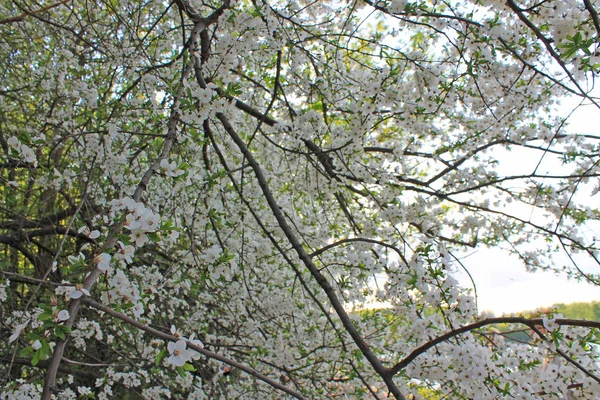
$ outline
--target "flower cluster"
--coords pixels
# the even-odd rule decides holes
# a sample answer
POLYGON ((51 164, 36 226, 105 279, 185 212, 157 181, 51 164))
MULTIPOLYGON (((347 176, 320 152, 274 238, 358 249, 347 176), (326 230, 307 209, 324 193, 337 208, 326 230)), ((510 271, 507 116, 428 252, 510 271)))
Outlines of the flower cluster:
POLYGON ((160 161, 160 168, 162 173, 163 173, 168 177, 177 177, 183 174, 185 172, 184 171, 178 168, 176 163, 174 161, 170 162, 168 160, 164 159, 160 161))
POLYGON ((120 299, 124 304, 133 303, 133 307, 132 310, 135 316, 139 318, 144 312, 144 308, 138 287, 130 281, 125 273, 119 269, 115 273, 110 280, 110 289, 107 295, 107 299, 120 299))
POLYGON ((14 152, 26 162, 31 164, 37 167, 37 158, 34 151, 28 145, 24 144, 16 137, 12 135, 7 141, 7 143, 14 152))
MULTIPOLYGON (((124 224, 125 228, 130 231, 130 240, 136 247, 140 247, 147 243, 149 239, 148 234, 156 232, 159 229, 161 220, 160 216, 140 202, 136 202, 132 199, 128 197, 112 200, 111 203, 113 213, 123 210, 127 211, 124 224)), ((124 260, 126 263, 130 263, 134 250, 133 248, 129 248, 121 243, 119 253, 121 253, 120 260, 124 260)))

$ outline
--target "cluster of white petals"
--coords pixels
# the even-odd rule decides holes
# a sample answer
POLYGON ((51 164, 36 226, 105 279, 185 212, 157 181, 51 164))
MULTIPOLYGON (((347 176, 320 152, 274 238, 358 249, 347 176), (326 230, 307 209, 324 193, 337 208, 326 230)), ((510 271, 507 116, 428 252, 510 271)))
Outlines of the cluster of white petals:
POLYGON ((10 148, 14 150, 17 154, 19 156, 26 162, 31 164, 35 166, 37 165, 37 158, 35 153, 32 148, 27 145, 22 143, 17 137, 13 136, 6 141, 10 148))

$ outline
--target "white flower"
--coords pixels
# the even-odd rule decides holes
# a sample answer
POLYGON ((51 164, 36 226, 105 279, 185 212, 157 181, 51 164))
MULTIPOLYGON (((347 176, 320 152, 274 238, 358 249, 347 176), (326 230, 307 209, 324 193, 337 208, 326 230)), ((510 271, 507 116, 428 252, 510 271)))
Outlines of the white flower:
POLYGON ((129 197, 125 197, 121 199, 115 199, 111 200, 111 206, 113 210, 114 211, 118 211, 124 209, 133 210, 133 209, 135 205, 135 201, 129 197))
POLYGON ((217 245, 213 245, 213 246, 207 249, 206 248, 205 255, 206 255, 205 259, 207 263, 211 264, 215 262, 219 257, 221 253, 221 248, 217 245))
POLYGON ((99 237, 100 236, 100 232, 98 230, 90 231, 88 227, 86 226, 82 226, 78 231, 78 233, 82 234, 91 239, 95 239, 99 237))
POLYGON ((394 0, 389 4, 388 8, 390 12, 395 13, 401 13, 405 11, 407 5, 407 1, 405 0, 394 0))
POLYGON ((135 243, 136 247, 140 247, 144 245, 149 240, 148 236, 142 231, 137 229, 135 231, 134 229, 130 235, 130 240, 135 243))
POLYGON ((103 272, 105 272, 109 269, 110 265, 111 256, 109 254, 105 253, 101 253, 94 258, 94 262, 95 264, 96 262, 97 268, 103 272))
POLYGON ((92 393, 91 389, 87 387, 81 386, 82 387, 78 387, 77 390, 80 395, 88 395, 92 393))
POLYGON ((144 231, 149 232, 155 232, 158 227, 160 223, 160 216, 151 212, 149 209, 144 215, 141 222, 141 227, 144 231))
POLYGON ((175 169, 176 169, 177 164, 176 166, 175 160, 170 162, 166 159, 162 159, 160 163, 160 167, 163 173, 164 173, 168 176, 170 176, 171 172, 175 169))
POLYGON ((141 227, 141 223, 137 217, 133 214, 127 214, 125 218, 124 227, 130 230, 135 231, 137 230, 142 231, 141 227))
MULTIPOLYGON (((204 347, 202 342, 201 341, 197 339, 192 339, 195 337, 192 335, 189 340, 190 343, 201 348, 203 348, 204 347)), ((199 360, 201 355, 198 351, 191 349, 187 351, 189 351, 193 360, 199 360)))
POLYGON ((39 350, 42 346, 40 341, 39 340, 35 340, 32 344, 32 348, 35 350, 39 350))
POLYGON ((11 336, 9 338, 9 343, 11 343, 16 340, 19 336, 22 330, 28 325, 29 321, 30 320, 28 320, 24 322, 24 323, 16 325, 15 330, 11 336))
POLYGON ((133 310, 134 315, 138 318, 144 313, 144 308, 142 303, 140 302, 139 302, 135 304, 132 310, 133 310))
POLYGON ((62 284, 63 283, 67 284, 68 285, 61 286, 57 286, 55 290, 55 294, 58 296, 62 296, 63 294, 66 298, 70 298, 70 295, 75 289, 74 285, 72 285, 68 282, 63 280, 62 284))
POLYGON ((125 245, 120 241, 117 242, 117 243, 121 249, 117 251, 115 255, 115 259, 120 260, 124 260, 128 263, 132 263, 132 256, 134 255, 135 249, 132 245, 125 245))
POLYGON ((70 294, 70 298, 75 299, 77 299, 83 296, 83 295, 90 296, 90 292, 80 284, 75 284, 76 290, 72 291, 70 294))
POLYGON ((109 123, 108 125, 107 123, 108 131, 108 132, 112 139, 113 139, 117 138, 119 133, 118 130, 118 126, 113 123, 109 123))
POLYGON ((36 164, 37 158, 35 154, 32 149, 28 146, 22 144, 21 149, 22 155, 26 162, 32 163, 36 164))
POLYGON ((57 320, 60 321, 65 321, 69 319, 70 315, 70 314, 68 310, 61 310, 57 315, 57 320))
POLYGON ((185 340, 181 339, 176 342, 172 342, 168 343, 168 349, 170 356, 167 361, 173 365, 178 366, 182 366, 193 357, 190 351, 186 349, 187 345, 185 340))
POLYGON ((549 351, 553 353, 556 353, 556 343, 552 340, 548 341, 545 341, 541 342, 541 346, 549 351))
POLYGON ((550 332, 554 331, 560 328, 560 325, 556 323, 556 319, 561 318, 562 318, 562 314, 558 313, 560 314, 556 314, 551 318, 544 316, 542 319, 544 327, 550 332))
POLYGON ((183 174, 185 172, 177 168, 177 164, 174 161, 169 163, 166 159, 162 159, 160 163, 160 167, 163 173, 167 176, 172 177, 176 177, 183 174))
POLYGON ((178 238, 180 235, 179 231, 173 230, 170 232, 169 239, 173 242, 175 242, 178 238))
POLYGON ((129 286, 129 281, 127 277, 122 270, 118 270, 111 280, 111 284, 116 288, 129 286))
POLYGON ((11 147, 15 149, 20 149, 21 145, 20 141, 14 136, 12 136, 7 140, 7 144, 11 147))
POLYGON ((212 99, 213 95, 213 90, 212 90, 208 87, 204 89, 202 88, 195 88, 192 93, 194 97, 198 99, 200 103, 205 104, 209 103, 212 99))

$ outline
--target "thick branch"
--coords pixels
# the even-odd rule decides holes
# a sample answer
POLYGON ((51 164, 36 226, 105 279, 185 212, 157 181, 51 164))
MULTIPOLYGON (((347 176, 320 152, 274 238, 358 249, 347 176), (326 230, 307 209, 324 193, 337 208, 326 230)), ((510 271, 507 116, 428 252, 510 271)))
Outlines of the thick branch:
MULTIPOLYGON (((401 361, 389 369, 390 377, 396 374, 407 366, 419 356, 437 345, 461 334, 466 333, 485 326, 506 323, 519 323, 527 326, 533 329, 539 326, 543 326, 543 320, 540 318, 529 319, 524 317, 500 317, 485 319, 472 324, 455 329, 443 335, 431 340, 413 351, 401 361)), ((556 319, 555 322, 559 325, 564 326, 576 326, 600 329, 600 322, 594 321, 567 319, 556 319)))
POLYGON ((375 370, 383 379, 391 393, 399 400, 405 399, 391 378, 387 377, 387 370, 383 365, 364 340, 350 319, 341 302, 337 296, 334 289, 317 267, 298 239, 289 225, 270 188, 260 166, 242 139, 237 134, 227 118, 224 114, 218 112, 217 117, 221 122, 229 135, 238 147, 247 160, 253 170, 263 194, 274 216, 283 232, 303 263, 308 269, 313 277, 324 291, 346 330, 350 335, 359 349, 375 370))

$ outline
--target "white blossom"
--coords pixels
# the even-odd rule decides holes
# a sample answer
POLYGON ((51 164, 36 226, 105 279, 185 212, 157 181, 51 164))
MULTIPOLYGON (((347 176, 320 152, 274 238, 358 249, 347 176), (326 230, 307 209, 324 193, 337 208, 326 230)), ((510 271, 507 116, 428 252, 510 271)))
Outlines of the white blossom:
POLYGON ((9 336, 8 342, 11 343, 15 341, 18 338, 22 331, 28 325, 30 321, 28 320, 27 319, 24 323, 18 324, 16 325, 14 330, 10 337, 9 336))
POLYGON ((181 339, 176 342, 169 342, 167 347, 169 352, 170 356, 167 360, 169 363, 175 366, 182 366, 192 358, 192 353, 187 349, 186 340, 181 339))
POLYGON ((69 319, 70 318, 70 314, 68 310, 64 310, 64 309, 60 311, 59 311, 57 315, 57 320, 60 321, 65 321, 69 319))
POLYGON ((110 267, 110 262, 112 257, 109 254, 105 253, 101 253, 94 258, 94 263, 96 264, 97 268, 103 272, 106 272, 110 267))
POLYGON ((553 316, 553 317, 549 318, 545 315, 542 319, 544 328, 550 332, 552 332, 560 328, 560 325, 556 323, 556 319, 559 319, 563 317, 562 314, 558 313, 553 316))

